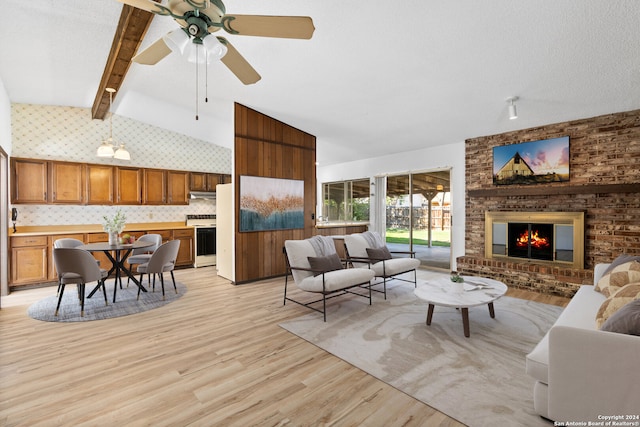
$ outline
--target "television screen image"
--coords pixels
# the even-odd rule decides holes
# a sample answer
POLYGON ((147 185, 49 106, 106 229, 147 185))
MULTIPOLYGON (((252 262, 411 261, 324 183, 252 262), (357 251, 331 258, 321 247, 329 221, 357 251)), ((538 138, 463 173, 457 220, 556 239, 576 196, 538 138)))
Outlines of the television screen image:
POLYGON ((527 142, 493 148, 493 184, 498 185, 523 184, 537 184, 569 181, 569 136, 557 138, 527 142))

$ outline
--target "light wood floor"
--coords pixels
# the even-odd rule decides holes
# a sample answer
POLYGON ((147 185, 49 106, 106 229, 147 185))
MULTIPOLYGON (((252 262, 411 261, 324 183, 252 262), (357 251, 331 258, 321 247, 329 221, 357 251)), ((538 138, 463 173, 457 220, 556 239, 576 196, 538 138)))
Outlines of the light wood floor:
MULTIPOLYGON (((55 292, 55 287, 19 291, 3 298, 0 315, 0 426, 188 426, 446 426, 461 425, 456 421, 280 328, 277 323, 311 312, 292 303, 282 306, 283 278, 236 286, 216 276, 214 267, 176 271, 176 278, 189 287, 186 295, 169 305, 144 313, 113 319, 82 323, 51 323, 34 320, 25 315, 28 304, 55 292)), ((568 302, 564 298, 511 290, 508 295, 559 305, 568 302)))

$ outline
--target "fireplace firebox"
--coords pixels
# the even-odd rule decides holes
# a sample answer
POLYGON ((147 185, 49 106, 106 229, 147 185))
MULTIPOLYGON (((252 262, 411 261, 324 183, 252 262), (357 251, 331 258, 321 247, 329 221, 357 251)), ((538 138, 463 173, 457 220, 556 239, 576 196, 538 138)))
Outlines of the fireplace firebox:
POLYGON ((554 258, 553 249, 554 245, 553 232, 553 224, 521 223, 508 223, 508 256, 522 258, 552 261, 554 258))
POLYGON ((486 211, 485 216, 485 257, 490 258, 506 258, 526 260, 536 262, 571 265, 575 268, 584 268, 584 213, 580 212, 492 212, 486 211))

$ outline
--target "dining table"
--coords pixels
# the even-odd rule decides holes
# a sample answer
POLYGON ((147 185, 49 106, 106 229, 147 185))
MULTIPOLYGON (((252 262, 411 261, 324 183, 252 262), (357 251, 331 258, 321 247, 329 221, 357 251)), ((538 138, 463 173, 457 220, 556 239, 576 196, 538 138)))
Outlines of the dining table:
MULTIPOLYGON (((121 277, 125 276, 135 283, 142 292, 147 292, 146 288, 136 278, 129 269, 125 267, 124 263, 134 249, 140 249, 152 246, 156 243, 150 241, 138 240, 132 243, 119 243, 112 245, 107 242, 100 242, 84 244, 76 248, 81 249, 91 252, 103 252, 108 258, 112 264, 111 268, 108 273, 109 276, 115 272, 115 279, 113 297, 113 303, 116 303, 116 295, 118 284, 122 287, 121 277)), ((100 286, 98 284, 90 293, 87 298, 91 298, 100 286)))

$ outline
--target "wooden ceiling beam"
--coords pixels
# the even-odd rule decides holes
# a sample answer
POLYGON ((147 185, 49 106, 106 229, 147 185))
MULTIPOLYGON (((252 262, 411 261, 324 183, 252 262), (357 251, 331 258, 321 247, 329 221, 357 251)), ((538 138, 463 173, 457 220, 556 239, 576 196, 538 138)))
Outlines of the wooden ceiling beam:
MULTIPOLYGON (((122 10, 111 48, 92 108, 92 119, 104 119, 109 109, 109 95, 105 89, 110 87, 119 90, 131 63, 132 58, 136 53, 155 14, 124 4, 122 10)), ((153 0, 159 2, 161 0, 153 0)))

